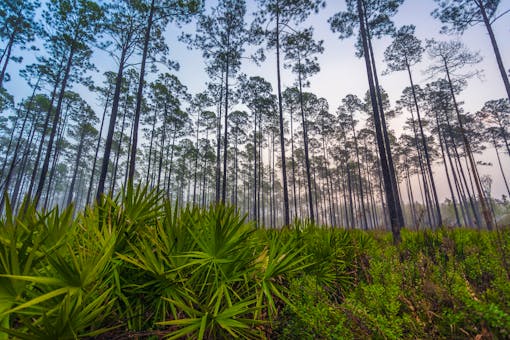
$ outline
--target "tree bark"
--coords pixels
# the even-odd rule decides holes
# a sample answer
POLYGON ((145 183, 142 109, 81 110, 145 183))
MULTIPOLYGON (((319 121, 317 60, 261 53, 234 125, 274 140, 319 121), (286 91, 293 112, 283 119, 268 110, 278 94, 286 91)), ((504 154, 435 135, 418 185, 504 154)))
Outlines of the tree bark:
POLYGON ((305 113, 303 99, 302 84, 302 80, 301 73, 300 71, 298 76, 299 90, 299 97, 301 114, 303 130, 303 137, 305 157, 305 161, 307 180, 307 184, 309 203, 309 217, 312 224, 315 222, 313 204, 313 199, 311 183, 310 166, 309 152, 308 143, 308 128, 307 121, 305 118, 305 113))
POLYGON ((67 85, 75 51, 75 47, 71 45, 71 48, 65 69, 62 84, 59 95, 55 112, 53 119, 52 127, 44 161, 43 164, 38 185, 34 199, 34 204, 37 206, 43 190, 45 182, 50 160, 53 144, 57 130, 58 123, 60 119, 61 112, 63 99, 67 85))
POLYGON ((101 138, 104 126, 104 123, 108 106, 110 97, 111 89, 109 87, 108 91, 105 105, 102 116, 100 130, 99 129, 98 141, 96 145, 93 163, 92 167, 92 171, 88 187, 87 195, 86 200, 87 207, 90 203, 90 198, 91 196, 93 183, 96 170, 97 159, 101 142, 101 138))
POLYGON ((147 57, 148 53, 148 49, 150 38, 151 30, 153 23, 153 19, 155 7, 155 0, 152 0, 146 29, 144 39, 144 44, 141 63, 139 83, 138 85, 137 96, 134 119, 133 132, 131 146, 130 161, 129 165, 128 182, 128 186, 133 184, 134 177, 135 173, 136 155, 137 151, 138 133, 138 128, 140 119, 141 111, 141 106, 143 98, 143 94, 145 71, 147 57))
POLYGON ((406 65, 408 73, 412 91, 413 98, 417 114, 417 118, 420 131, 421 139, 427 165, 427 168, 431 184, 435 206, 436 206, 437 222, 437 226, 440 227, 443 223, 442 218, 439 201, 432 169, 431 161, 428 146, 424 132, 423 127, 420 111, 417 98, 409 63, 407 61, 407 56, 406 58, 406 65))
POLYGON ((72 179, 70 185, 67 201, 68 206, 72 203, 73 199, 74 188, 78 171, 79 166, 83 149, 84 145, 84 143, 85 131, 83 131, 80 137, 80 140, 76 158, 75 163, 72 179))
POLYGON ((475 179, 475 185, 478 193, 483 215, 488 229, 491 230, 493 229, 493 222, 491 214, 488 208, 485 200, 485 196, 482 190, 477 169, 471 149, 470 143, 467 138, 456 99, 450 74, 448 65, 445 59, 444 63, 447 77, 451 94, 460 128, 463 141, 465 148, 475 179))
POLYGON ((391 228, 393 236, 393 240, 396 244, 400 242, 400 229, 401 227, 396 208, 396 203, 390 175, 390 171, 386 154, 382 132, 381 119, 379 115, 379 107, 378 109, 375 87, 373 77, 373 73, 367 41, 367 34, 366 30, 362 4, 362 0, 357 0, 358 13, 360 25, 360 32, 363 46, 365 63, 369 85, 372 107, 374 115, 374 121, 375 125, 377 142, 379 151, 382 172, 386 198, 388 203, 388 207, 390 215, 391 228))
POLYGON ((492 45, 497 62, 499 71, 500 71, 507 95, 507 96, 510 101, 510 82, 508 78, 507 72, 504 66, 502 58, 491 24, 486 11, 485 7, 481 1, 475 1, 479 7, 482 15, 483 21, 485 25, 490 38, 491 44, 492 45))
POLYGON ((112 104, 112 111, 110 117, 109 126, 107 136, 105 143, 104 152, 102 162, 101 170, 96 197, 96 202, 100 200, 104 190, 108 169, 114 134, 117 116, 118 114, 120 98, 120 92, 122 87, 123 75, 127 54, 127 49, 123 49, 121 54, 116 80, 115 87, 112 104))
POLYGON ((285 147, 284 127, 283 114, 282 92, 281 87, 280 55, 280 38, 279 36, 280 32, 279 13, 280 9, 278 0, 277 0, 276 5, 277 6, 276 13, 276 40, 277 76, 278 98, 279 119, 280 137, 281 153, 282 171, 284 214, 284 226, 290 225, 289 204, 287 181, 285 147))

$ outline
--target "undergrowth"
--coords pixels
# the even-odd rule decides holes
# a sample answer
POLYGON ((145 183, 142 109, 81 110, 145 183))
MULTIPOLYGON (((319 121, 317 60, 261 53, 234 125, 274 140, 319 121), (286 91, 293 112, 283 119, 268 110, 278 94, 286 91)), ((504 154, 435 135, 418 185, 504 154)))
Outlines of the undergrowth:
POLYGON ((138 188, 130 190, 114 199, 107 198, 75 216, 72 208, 40 212, 27 202, 15 216, 7 203, 7 214, 0 218, 0 339, 15 338, 27 339, 126 338, 150 339, 171 338, 225 339, 230 338, 327 339, 373 338, 378 339, 420 339, 510 338, 510 283, 503 259, 510 246, 510 231, 506 229, 494 232, 447 228, 414 232, 403 230, 401 244, 393 245, 390 233, 378 231, 367 232, 315 226, 301 223, 279 230, 257 229, 230 207, 192 208, 175 209, 159 192, 138 188))

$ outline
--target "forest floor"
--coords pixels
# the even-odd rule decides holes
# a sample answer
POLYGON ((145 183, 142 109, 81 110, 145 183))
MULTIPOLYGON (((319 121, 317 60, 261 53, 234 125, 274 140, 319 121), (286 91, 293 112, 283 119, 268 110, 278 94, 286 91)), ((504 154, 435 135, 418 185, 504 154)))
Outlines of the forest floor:
POLYGON ((297 223, 281 230, 256 229, 232 208, 221 207, 176 209, 156 194, 139 189, 116 200, 107 200, 76 215, 72 208, 39 214, 32 206, 15 215, 9 213, 0 219, 0 338, 47 339, 99 338, 108 339, 143 339, 178 338, 221 339, 231 338, 312 339, 501 339, 510 337, 510 288, 508 258, 510 247, 510 228, 504 228, 491 232, 463 228, 413 231, 402 230, 402 241, 395 246, 391 233, 379 231, 344 230, 297 223))

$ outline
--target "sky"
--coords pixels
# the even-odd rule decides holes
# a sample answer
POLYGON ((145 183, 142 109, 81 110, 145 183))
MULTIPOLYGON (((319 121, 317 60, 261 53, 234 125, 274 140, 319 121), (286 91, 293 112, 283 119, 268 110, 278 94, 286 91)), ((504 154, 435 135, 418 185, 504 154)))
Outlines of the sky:
MULTIPOLYGON (((311 85, 309 91, 327 99, 332 112, 336 110, 342 98, 351 93, 362 97, 368 88, 364 62, 355 56, 354 38, 341 41, 331 30, 327 21, 335 13, 345 9, 345 1, 329 0, 325 9, 313 15, 304 23, 303 27, 314 26, 315 38, 324 40, 325 52, 319 56, 320 72, 311 78, 311 85)), ((470 80, 466 89, 460 94, 459 99, 464 101, 464 109, 469 112, 474 112, 482 107, 486 101, 505 97, 505 92, 488 35, 482 25, 473 26, 461 36, 443 35, 439 33, 442 24, 430 15, 436 4, 431 0, 406 0, 393 20, 397 27, 412 24, 416 25, 416 36, 423 40, 432 38, 440 40, 461 39, 469 49, 480 52, 483 60, 476 68, 485 70, 482 79, 475 78, 470 80)), ((200 51, 190 50, 177 39, 182 31, 192 32, 196 24, 192 23, 181 28, 171 24, 166 31, 166 37, 170 50, 170 58, 179 62, 180 68, 176 74, 193 94, 203 90, 208 79, 204 70, 205 66, 200 51)), ((392 42, 390 37, 374 41, 374 48, 381 85, 388 93, 393 106, 399 98, 402 91, 409 84, 405 71, 382 76, 384 70, 383 57, 384 50, 392 42)), ((276 89, 276 69, 274 51, 267 51, 267 59, 260 67, 248 62, 243 63, 242 71, 249 76, 262 76, 273 84, 276 89)), ((498 20, 493 26, 506 69, 510 69, 510 39, 507 39, 510 28, 510 14, 498 20)), ((479 167, 480 174, 490 174, 493 178, 493 194, 498 197, 507 192, 496 164, 495 152, 489 148, 483 155, 476 155, 477 160, 493 162, 493 167, 479 167)), ((96 51, 93 60, 100 72, 91 72, 93 79, 102 83, 102 73, 108 70, 115 70, 115 65, 104 52, 96 51)), ((5 87, 18 98, 29 95, 29 89, 21 78, 16 75, 19 66, 11 66, 12 79, 5 87)), ((423 85, 429 81, 423 72, 431 62, 426 56, 422 62, 413 70, 416 85, 423 85)), ((440 197, 444 198, 448 194, 446 180, 442 166, 435 165, 440 197)), ((76 90, 95 107, 98 114, 101 112, 95 95, 88 93, 82 88, 76 86, 76 90)), ((407 117, 403 116, 390 120, 390 128, 395 130, 398 136, 402 131, 402 125, 407 117)), ((282 88, 293 85, 295 77, 287 70, 282 71, 282 88)), ((510 0, 501 0, 500 13, 510 8, 510 0)), ((252 13, 256 8, 256 1, 247 0, 248 12, 252 13)), ((510 169, 510 157, 503 155, 504 168, 510 169)), ((33 61, 34 57, 26 56, 25 62, 33 61)), ((208 6, 215 2, 205 1, 208 6)))

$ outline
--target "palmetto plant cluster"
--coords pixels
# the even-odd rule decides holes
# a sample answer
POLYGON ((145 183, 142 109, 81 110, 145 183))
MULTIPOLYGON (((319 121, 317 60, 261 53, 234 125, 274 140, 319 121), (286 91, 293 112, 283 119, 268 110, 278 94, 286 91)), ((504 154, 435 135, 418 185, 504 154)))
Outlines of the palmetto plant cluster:
POLYGON ((75 217, 72 206, 62 211, 38 212, 27 202, 16 217, 8 213, 0 222, 0 334, 27 339, 70 339, 108 334, 108 338, 132 333, 147 336, 210 338, 262 338, 283 306, 291 304, 287 298, 290 278, 306 275, 316 276, 318 281, 340 289, 349 284, 347 261, 350 247, 345 231, 334 234, 321 233, 318 229, 299 226, 292 230, 276 231, 261 230, 246 222, 233 208, 215 207, 205 210, 189 207, 178 211, 158 192, 138 188, 129 190, 114 199, 107 198, 75 217))
POLYGON ((205 209, 194 207, 176 208, 163 192, 129 187, 115 198, 106 197, 78 214, 72 206, 64 210, 37 211, 32 203, 26 201, 16 215, 11 213, 10 201, 6 198, 5 214, 0 220, 0 339, 123 339, 127 338, 150 339, 245 339, 266 338, 291 339, 370 338, 455 338, 492 336, 505 339, 510 333, 510 310, 509 269, 506 254, 510 246, 509 229, 493 232, 464 229, 443 229, 412 232, 404 230, 401 244, 393 246, 390 232, 337 229, 317 226, 299 221, 284 229, 266 229, 246 221, 235 209, 219 205, 205 209))

